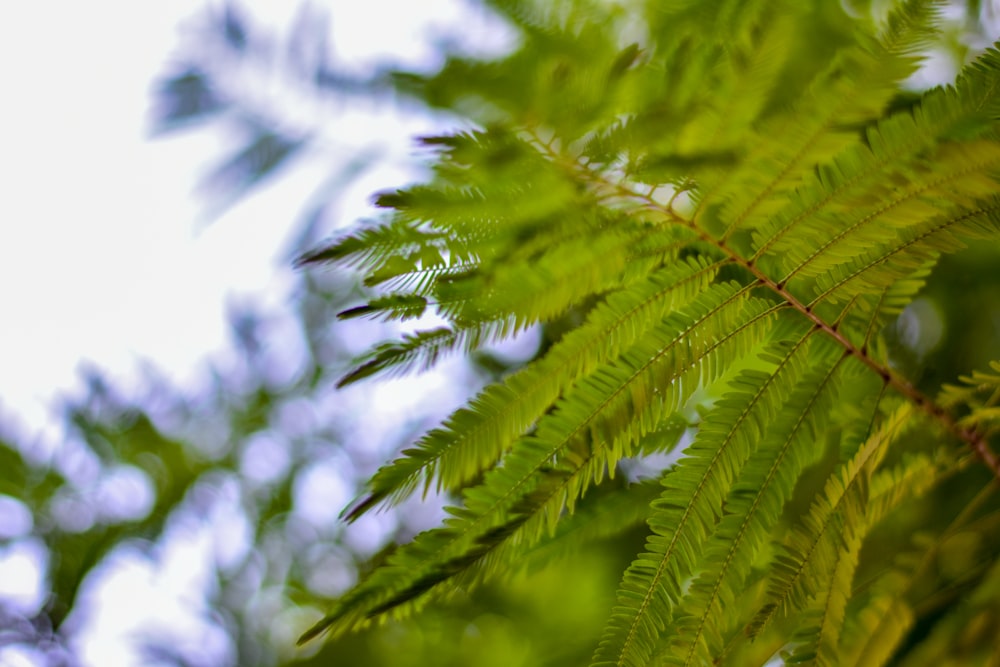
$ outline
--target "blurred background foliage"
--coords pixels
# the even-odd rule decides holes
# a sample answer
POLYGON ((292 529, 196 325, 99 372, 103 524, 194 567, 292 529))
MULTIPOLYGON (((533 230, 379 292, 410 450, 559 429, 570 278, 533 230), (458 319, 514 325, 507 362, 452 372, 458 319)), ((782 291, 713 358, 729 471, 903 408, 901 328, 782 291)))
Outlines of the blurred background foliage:
MULTIPOLYGON (((92 641, 129 641, 141 665, 437 665, 578 665, 586 662, 613 601, 618 575, 642 546, 644 533, 637 517, 622 517, 621 533, 538 554, 513 578, 429 609, 414 621, 391 624, 331 643, 315 642, 296 650, 294 640, 379 554, 441 519, 434 497, 347 526, 336 515, 382 461, 445 414, 455 402, 519 363, 517 355, 487 352, 450 367, 450 401, 403 417, 376 442, 365 436, 364 402, 381 400, 369 388, 333 389, 360 345, 389 333, 382 325, 360 322, 334 324, 337 312, 356 302, 360 288, 352 276, 302 269, 290 303, 275 313, 262 304, 242 303, 231 307, 232 352, 210 363, 212 383, 196 391, 171 385, 150 368, 137 388, 121 389, 97 370, 87 371, 87 393, 64 400, 57 417, 64 424, 58 442, 23 432, 11 418, 0 430, 0 574, 9 583, 34 571, 23 562, 40 563, 40 596, 6 584, 0 597, 0 662, 17 656, 27 664, 75 665, 85 662, 81 640, 103 603, 94 586, 125 562, 143 561, 161 575, 171 558, 202 574, 181 620, 152 612, 122 637, 92 641)), ((304 207, 284 253, 290 263, 332 231, 339 196, 382 158, 376 147, 344 153, 336 142, 336 111, 352 101, 367 109, 391 107, 398 113, 423 113, 442 102, 434 85, 413 87, 414 75, 389 62, 351 69, 332 60, 324 14, 305 5, 290 34, 276 36, 237 5, 223 5, 194 23, 153 87, 152 130, 157 137, 207 128, 227 138, 227 150, 204 175, 202 195, 211 218, 274 179, 288 175, 308 157, 325 156, 334 167, 304 207), (263 104, 261 89, 278 86, 283 105, 263 104)), ((889 335, 900 371, 930 392, 998 356, 1000 338, 1000 248, 979 246, 941 262, 921 297, 895 322, 889 335)), ((980 543, 981 532, 958 532, 929 567, 955 581, 954 596, 961 596, 971 570, 1000 583, 996 566, 982 559, 999 547, 980 543)), ((984 6, 971 3, 957 14, 940 41, 947 78, 984 43, 984 6)), ((989 640, 1000 619, 993 594, 943 621, 965 625, 969 652, 989 640)), ((954 507, 914 507, 896 532, 943 521, 968 501, 969 490, 956 488, 954 507)), ((455 40, 441 39, 438 48, 451 68, 469 64, 455 40)), ((522 361, 562 333, 557 323, 519 353, 522 361)), ((609 485, 580 508, 613 507, 614 486, 609 485)), ((956 647, 930 644, 924 665, 939 661, 956 647)), ((513 30, 483 9, 499 32, 513 30)), ((879 539, 900 539, 892 530, 879 539)))

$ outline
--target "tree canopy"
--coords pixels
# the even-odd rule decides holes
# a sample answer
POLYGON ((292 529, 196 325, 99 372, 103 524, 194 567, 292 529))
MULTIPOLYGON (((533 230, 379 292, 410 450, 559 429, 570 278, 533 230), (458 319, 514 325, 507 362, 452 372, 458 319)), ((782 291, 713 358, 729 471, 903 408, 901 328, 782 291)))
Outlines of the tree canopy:
MULTIPOLYGON (((674 453, 651 503, 641 483, 625 489, 621 502, 650 526, 646 543, 625 571, 592 665, 761 664, 781 653, 789 663, 850 664, 926 655, 936 640, 908 642, 923 610, 910 589, 929 585, 921 564, 969 522, 983 520, 1000 467, 989 441, 996 432, 997 362, 950 385, 922 388, 900 371, 884 332, 919 295, 939 257, 999 236, 997 188, 1000 54, 990 49, 962 71, 955 84, 916 95, 901 89, 934 39, 936 4, 906 1, 861 20, 825 3, 495 3, 523 31, 520 46, 504 59, 486 62, 454 57, 433 77, 394 73, 399 89, 470 119, 471 130, 420 139, 436 156, 430 181, 378 196, 387 219, 319 249, 303 260, 354 267, 376 294, 340 316, 411 320, 431 308, 448 323, 376 346, 340 383, 432 365, 447 350, 471 351, 535 325, 576 320, 537 360, 487 389, 370 479, 367 495, 345 513, 348 521, 423 489, 446 491, 457 499, 443 524, 400 546, 302 638, 356 631, 388 618, 400 618, 518 568, 540 547, 621 529, 620 510, 600 515, 605 485, 625 460, 674 453), (944 516, 913 512, 957 481, 981 492, 944 516), (922 539, 880 540, 881 532, 905 527, 922 539), (588 498, 598 513, 575 511, 588 498)), ((994 572, 987 557, 970 591, 990 591, 994 572)), ((931 583, 931 595, 947 595, 953 581, 931 583)))
MULTIPOLYGON (((33 511, 35 536, 50 552, 51 599, 32 619, 7 611, 20 641, 49 642, 61 656, 64 624, 86 575, 122 544, 153 550, 174 516, 206 507, 205 489, 230 483, 251 527, 250 552, 217 570, 218 594, 209 606, 234 647, 204 664, 533 665, 996 664, 994 629, 1000 619, 999 500, 1000 261, 1000 52, 957 30, 954 7, 931 2, 489 0, 483 4, 518 37, 507 53, 489 57, 452 52, 435 73, 390 64, 359 75, 327 61, 316 21, 303 19, 292 38, 293 68, 315 96, 373 98, 430 109, 455 129, 415 140, 428 169, 422 181, 374 195, 382 214, 333 239, 320 241, 321 204, 292 246, 303 274, 296 309, 302 353, 294 371, 275 381, 258 316, 234 318, 244 370, 222 372, 208 399, 160 398, 158 409, 120 396, 96 378, 88 402, 66 409, 80 445, 104 465, 137 467, 155 483, 153 507, 143 517, 100 517, 84 530, 66 529, 53 508, 81 495, 67 471, 32 460, 23 444, 3 443, 1 491, 33 511), (363 471, 373 456, 352 445, 328 407, 360 384, 430 369, 450 355, 468 355, 491 384, 373 473, 337 523, 308 522, 296 513, 295 490, 318 459, 363 471), (402 331, 352 360, 338 327, 386 322, 402 331), (265 441, 283 446, 289 465, 261 479, 246 475, 247 450, 265 441), (968 61, 950 84, 921 90, 926 55, 937 51, 968 61), (540 332, 541 347, 526 364, 505 362, 490 346, 530 330, 540 332), (348 530, 390 516, 393 539, 373 553, 352 543, 348 530), (413 535, 419 498, 447 504, 441 524, 413 535)), ((249 138, 207 178, 224 206, 295 162, 317 136, 246 112, 207 65, 195 59, 167 75, 158 91, 158 126, 165 131, 213 120, 240 124, 249 138)), ((232 6, 215 23, 218 44, 235 58, 255 61, 255 32, 232 6)), ((167 637, 149 636, 148 655, 167 664, 203 664, 167 637)), ((366 164, 362 159, 334 171, 321 202, 366 164)))

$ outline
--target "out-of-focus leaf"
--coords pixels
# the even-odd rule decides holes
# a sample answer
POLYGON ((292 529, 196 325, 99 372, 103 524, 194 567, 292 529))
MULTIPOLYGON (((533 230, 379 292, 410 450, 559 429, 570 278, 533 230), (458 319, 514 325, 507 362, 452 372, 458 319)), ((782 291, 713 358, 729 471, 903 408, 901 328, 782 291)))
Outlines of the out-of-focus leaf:
POLYGON ((217 92, 208 74, 194 65, 179 74, 161 82, 154 93, 154 114, 153 133, 157 134, 175 130, 205 119, 227 108, 228 104, 217 92))
POLYGON ((29 507, 40 507, 49 501, 57 489, 65 483, 63 477, 56 471, 48 467, 35 467, 28 465, 15 445, 0 441, 0 494, 10 496, 22 501, 29 507))
POLYGON ((221 18, 222 32, 228 45, 235 50, 240 51, 244 50, 248 44, 248 27, 246 19, 239 8, 232 2, 226 4, 221 18))
POLYGON ((307 141, 303 138, 291 138, 269 130, 261 129, 243 148, 219 165, 203 180, 201 188, 210 196, 221 204, 220 208, 224 208, 246 194, 265 179, 275 174, 307 141))

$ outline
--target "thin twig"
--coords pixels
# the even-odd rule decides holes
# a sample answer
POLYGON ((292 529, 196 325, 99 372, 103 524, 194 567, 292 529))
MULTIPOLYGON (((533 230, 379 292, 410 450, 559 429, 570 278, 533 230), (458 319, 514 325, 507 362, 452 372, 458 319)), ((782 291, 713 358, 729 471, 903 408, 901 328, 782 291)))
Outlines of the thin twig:
MULTIPOLYGON (((921 392, 909 382, 895 374, 891 369, 872 358, 865 348, 859 348, 838 330, 837 325, 830 325, 805 304, 788 291, 785 285, 776 281, 767 275, 751 260, 743 257, 721 240, 714 238, 690 220, 678 214, 672 207, 661 204, 650 195, 639 193, 624 185, 610 182, 587 168, 580 175, 603 188, 609 188, 624 199, 641 201, 644 208, 655 210, 674 222, 690 229, 702 240, 724 252, 731 261, 747 270, 760 284, 767 287, 836 341, 849 353, 881 377, 884 382, 910 401, 956 437, 966 443, 980 460, 988 467, 996 478, 1000 481, 1000 460, 988 445, 985 436, 974 429, 961 426, 950 413, 921 392)), ((551 159, 579 173, 581 169, 575 161, 571 164, 539 140, 544 150, 551 159)))

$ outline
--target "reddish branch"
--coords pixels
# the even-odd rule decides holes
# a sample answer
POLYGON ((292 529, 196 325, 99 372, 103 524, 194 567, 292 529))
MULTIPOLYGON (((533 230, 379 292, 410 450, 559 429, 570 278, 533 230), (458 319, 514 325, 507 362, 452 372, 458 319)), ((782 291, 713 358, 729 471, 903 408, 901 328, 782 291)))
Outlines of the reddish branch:
MULTIPOLYGON (((947 411, 921 392, 911 384, 871 357, 865 348, 859 348, 838 330, 836 326, 828 323, 780 284, 760 270, 754 262, 738 254, 722 240, 716 239, 695 225, 694 221, 678 214, 671 206, 673 199, 665 205, 653 198, 652 193, 641 194, 619 183, 611 183, 602 178, 598 178, 601 186, 611 189, 614 195, 643 202, 643 207, 653 210, 690 229, 701 239, 724 252, 731 261, 747 270, 762 285, 768 288, 839 343, 845 350, 881 377, 884 382, 913 403, 957 438, 966 443, 980 460, 1000 481, 1000 461, 990 448, 984 436, 973 429, 961 426, 947 411)), ((595 180, 595 174, 584 165, 566 160, 548 145, 536 139, 536 144, 552 159, 591 181, 595 180)))

